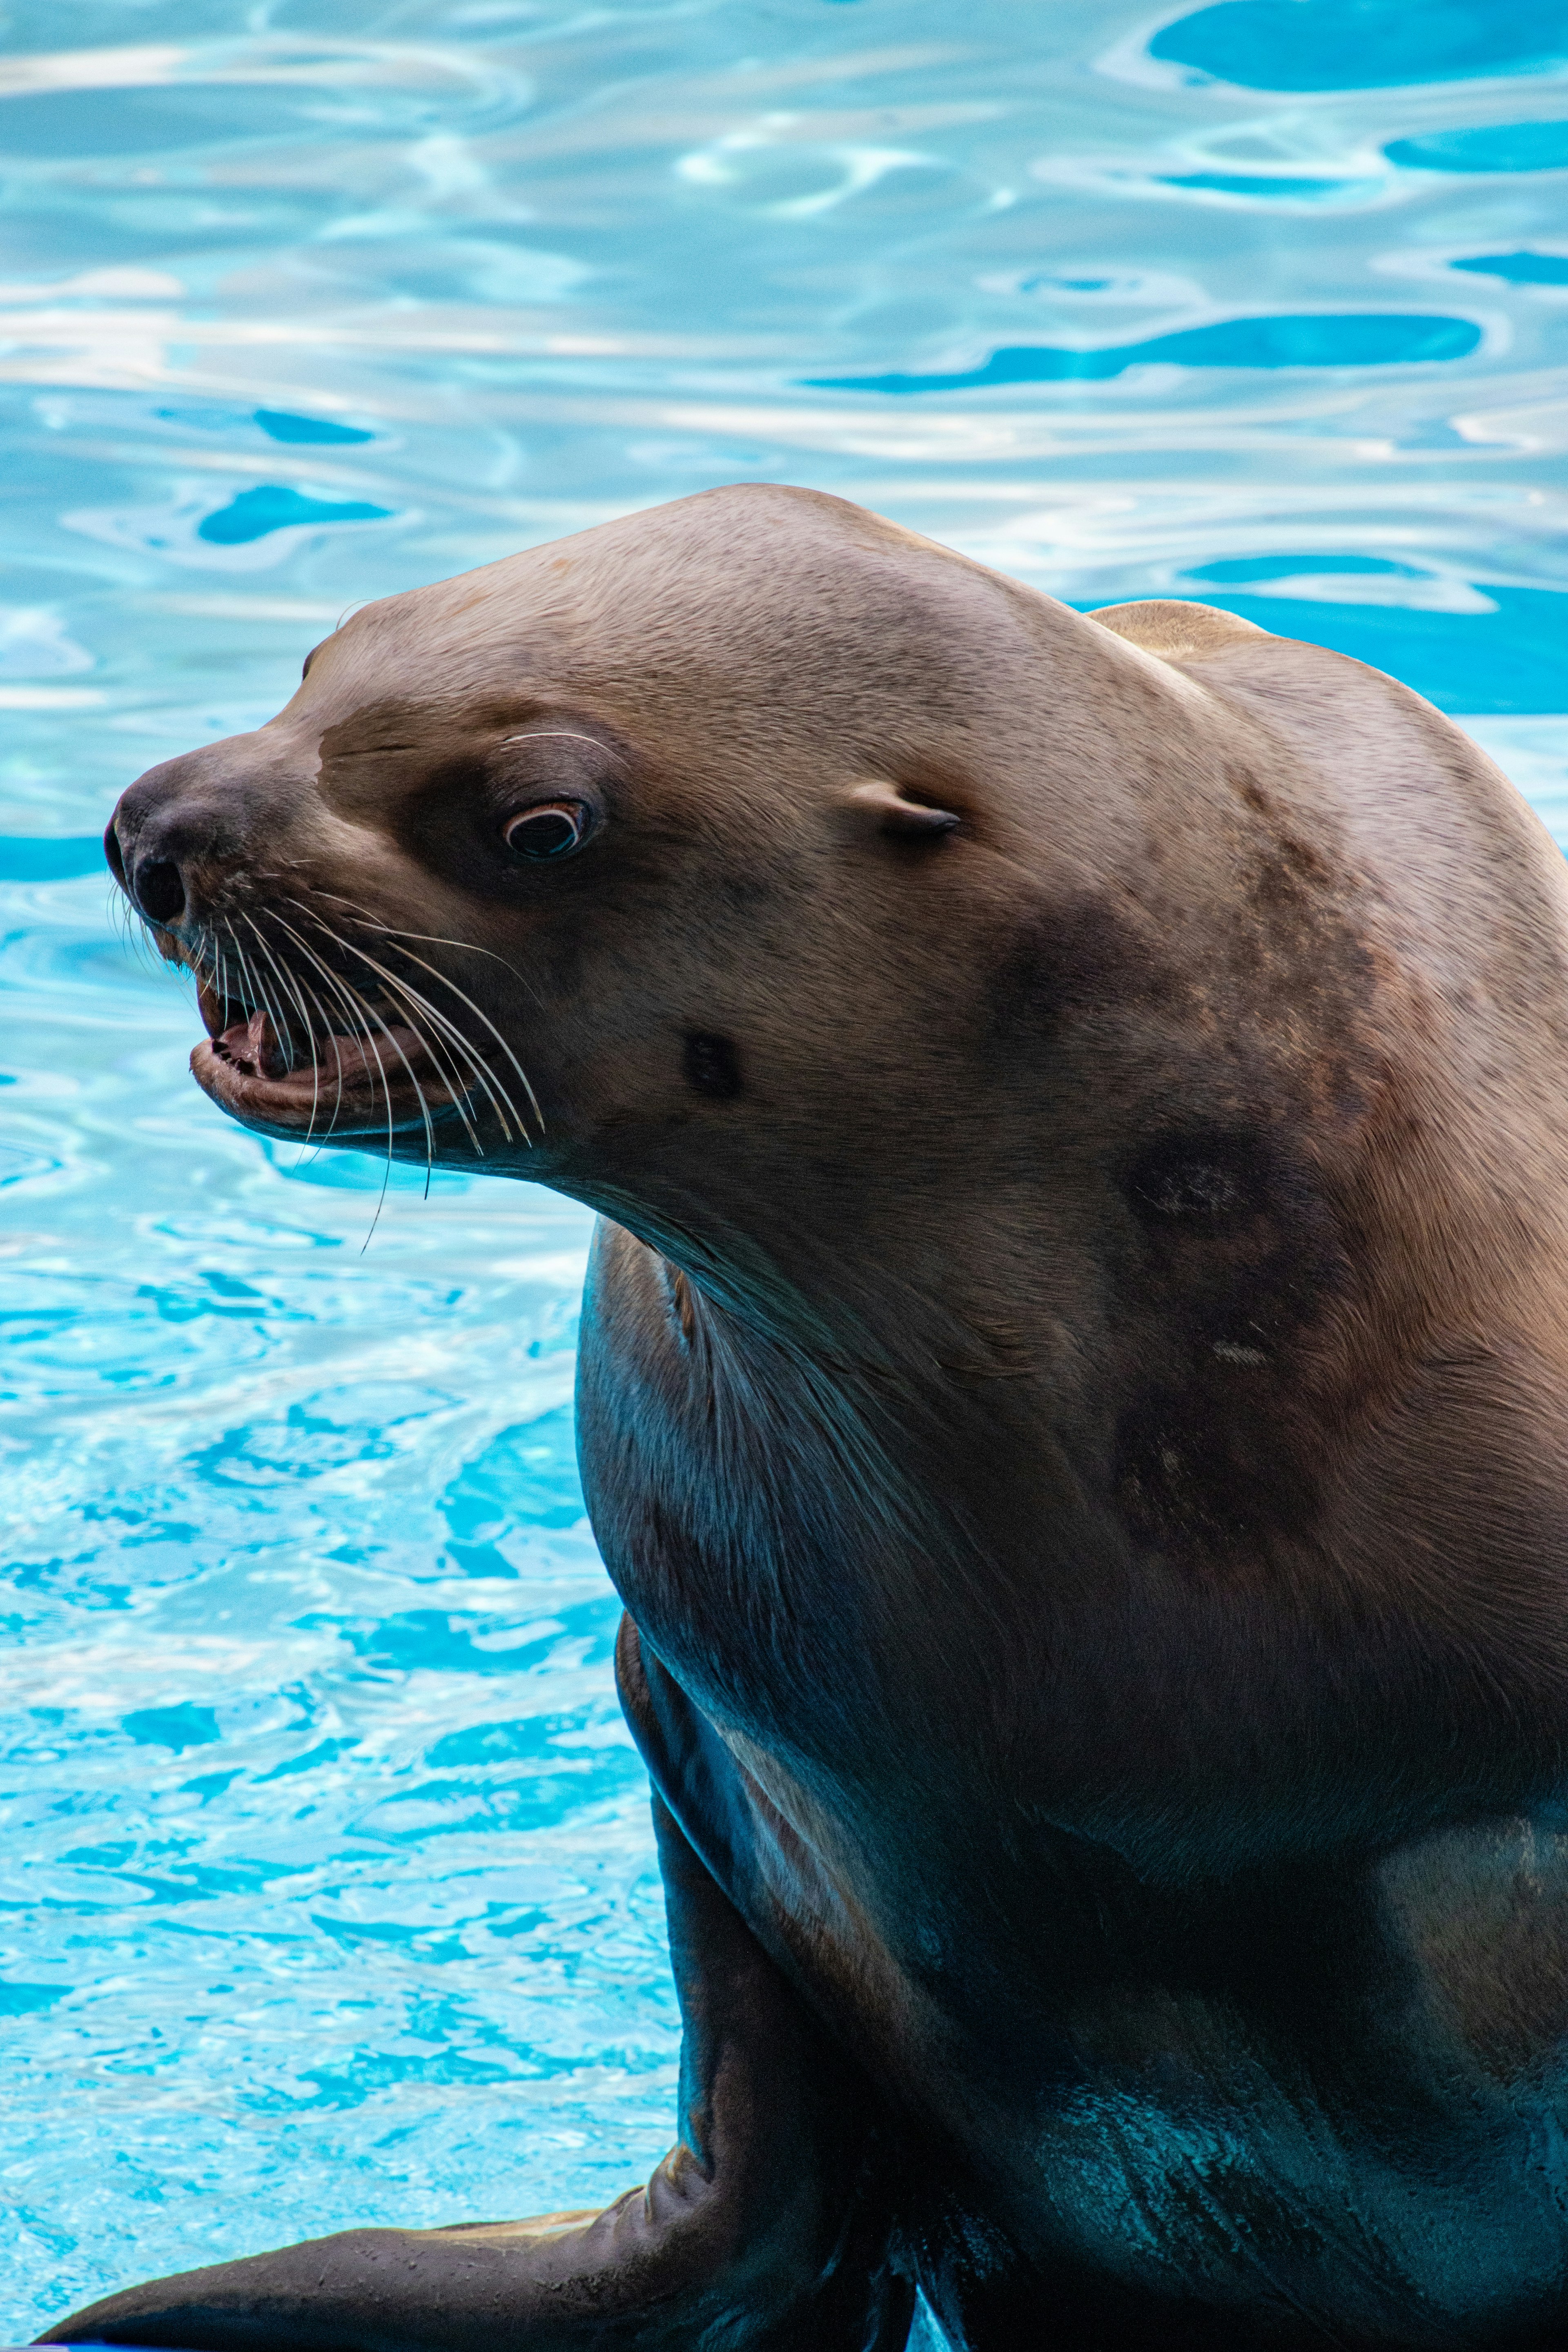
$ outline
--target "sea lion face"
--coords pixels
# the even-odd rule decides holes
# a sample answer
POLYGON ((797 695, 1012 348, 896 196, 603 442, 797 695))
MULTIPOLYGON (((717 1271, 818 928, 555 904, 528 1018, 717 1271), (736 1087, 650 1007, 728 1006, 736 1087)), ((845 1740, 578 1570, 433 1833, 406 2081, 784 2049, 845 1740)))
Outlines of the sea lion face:
POLYGON ((106 837, 110 864, 170 956, 195 969, 207 1037, 192 1056, 197 1081, 233 1117, 271 1134, 361 1145, 378 1137, 399 1155, 558 1178, 618 1136, 662 1134, 764 1103, 797 1134, 822 1093, 919 1087, 921 1025, 943 1026, 952 992, 910 928, 935 919, 931 889, 977 800, 957 736, 933 774, 933 684, 952 669, 957 614, 973 639, 988 620, 978 573, 837 501, 767 490, 713 494, 363 609, 315 651, 291 703, 269 724, 153 770, 125 793, 106 837))

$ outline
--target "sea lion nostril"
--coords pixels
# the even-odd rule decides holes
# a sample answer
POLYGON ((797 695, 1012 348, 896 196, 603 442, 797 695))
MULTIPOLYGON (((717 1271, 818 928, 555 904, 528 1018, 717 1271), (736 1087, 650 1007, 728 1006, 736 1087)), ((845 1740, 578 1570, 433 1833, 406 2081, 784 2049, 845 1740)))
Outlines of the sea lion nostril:
POLYGON ((103 835, 103 845, 106 859, 116 879, 123 888, 128 887, 124 861, 114 823, 111 819, 103 835))
POLYGON ((139 909, 153 922, 165 926, 180 913, 185 902, 184 885, 178 866, 166 859, 151 858, 138 861, 134 872, 132 894, 139 909))

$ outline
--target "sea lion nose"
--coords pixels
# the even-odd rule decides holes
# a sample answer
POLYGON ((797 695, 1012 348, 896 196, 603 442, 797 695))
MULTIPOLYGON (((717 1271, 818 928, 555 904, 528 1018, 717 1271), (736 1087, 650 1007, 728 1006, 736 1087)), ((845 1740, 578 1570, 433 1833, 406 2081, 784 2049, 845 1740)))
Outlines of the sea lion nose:
POLYGON ((135 825, 126 806, 130 794, 126 794, 103 835, 106 859, 118 882, 147 920, 163 929, 174 923, 184 909, 189 893, 178 856, 167 853, 171 845, 158 838, 163 829, 154 822, 135 825))
POLYGON ((132 894, 142 913, 153 922, 163 928, 173 923, 184 908, 187 892, 179 866, 171 860, 143 856, 137 860, 132 880, 132 894))
POLYGON ((105 856, 116 878, 142 916, 162 929, 201 919, 205 901, 235 849, 236 794, 223 792, 204 754, 195 754, 163 764, 142 777, 122 794, 104 835, 105 856))

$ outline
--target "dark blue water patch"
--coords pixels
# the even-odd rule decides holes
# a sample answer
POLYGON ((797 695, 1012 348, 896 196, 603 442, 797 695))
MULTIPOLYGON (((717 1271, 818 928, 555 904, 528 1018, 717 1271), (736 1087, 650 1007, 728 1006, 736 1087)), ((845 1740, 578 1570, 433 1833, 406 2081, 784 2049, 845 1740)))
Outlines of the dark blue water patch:
POLYGON ((368 1627, 342 1626, 338 1620, 310 1618, 300 1621, 303 1631, 323 1623, 342 1633, 367 1667, 394 1672, 429 1671, 491 1675, 518 1673, 543 1664, 561 1642, 584 1643, 584 1665, 607 1662, 612 1654, 621 1607, 613 1592, 589 1601, 576 1603, 525 1628, 505 1628, 490 1616, 464 1616, 435 1610, 413 1611, 388 1617, 368 1627), (525 1636, 506 1648, 489 1646, 499 1633, 516 1630, 525 1636))
POLYGON ((136 1744, 160 1746, 180 1754, 187 1748, 216 1742, 221 1736, 214 1710, 189 1702, 169 1706, 134 1711, 121 1719, 121 1727, 136 1744))
POLYGON ((357 1747, 359 1743, 356 1736, 326 1738, 299 1756, 286 1759, 268 1771, 255 1776, 254 1786, 263 1786, 282 1779, 309 1772, 333 1761, 341 1755, 357 1747))
POLYGON ((1499 607, 1494 614, 1456 614, 1247 595, 1222 590, 1204 594, 1201 601, 1237 614, 1271 633, 1328 646, 1388 672, 1452 715, 1552 714, 1568 711, 1568 593, 1486 583, 1485 592, 1499 607))
POLYGON ((149 1303, 160 1321, 181 1324, 213 1316, 255 1323, 277 1309, 277 1300, 220 1270, 201 1268, 180 1286, 144 1284, 137 1286, 133 1297, 149 1303))
POLYGON ((279 530, 305 525, 336 525, 389 518, 393 510, 365 500, 323 500, 305 495, 289 486, 267 484, 237 494, 226 507, 206 516, 197 528, 197 537, 210 543, 227 546, 249 543, 279 530))
POLYGON ((300 2082, 314 2086, 314 2096, 266 2091, 247 2091, 237 2102, 246 2110, 262 2113, 293 2113, 306 2109, 351 2110, 388 2089, 411 2083, 477 2087, 515 2080, 524 2069, 447 2050, 427 2057, 368 2053, 338 2068, 312 2065, 301 2070, 300 2082))
POLYGON ((568 1718, 552 1716, 475 1725, 445 1735, 426 1751, 426 1764, 435 1771, 458 1770, 525 1759, 537 1760, 547 1753, 549 1743, 568 1718))
POLYGON ((1389 160, 1401 167, 1458 173, 1503 173, 1568 169, 1568 119, 1499 125, 1464 127, 1391 142, 1384 151, 1389 160))
MULTIPOLYGON (((416 1953, 420 1958, 440 1962, 459 1959, 466 1954, 461 1937, 445 1930, 433 1932, 427 1926, 418 1926, 399 1920, 340 1919, 320 1913, 310 1914, 311 1925, 340 1948, 353 1949, 356 1946, 379 1945, 416 1953)), ((452 2030, 470 2022, 447 2003, 415 2003, 415 2008, 424 2010, 432 2029, 422 2038, 445 2041, 452 2030)))
POLYGON ((0 881, 39 883, 78 878, 107 871, 101 836, 16 836, 0 834, 0 881))
POLYGON ((1415 578, 1432 575, 1406 563, 1354 552, 1324 554, 1316 552, 1300 554, 1281 553, 1215 561, 1189 572, 1184 576, 1195 585, 1235 585, 1299 574, 1360 574, 1415 578))
POLYGON ((456 1564, 469 1575, 514 1577, 518 1572, 499 1549, 500 1541, 516 1528, 565 1528, 584 1518, 585 1508, 576 1465, 573 1416, 569 1406, 563 1406, 532 1423, 500 1433, 479 1454, 465 1464, 441 1497, 439 1506, 450 1531, 449 1551, 456 1564))
POLYGON ((153 413, 158 419, 175 423, 195 430, 210 432, 236 432, 248 429, 254 423, 254 412, 227 408, 208 403, 158 405, 153 413))
MULTIPOLYGON (((168 1871, 184 1870, 184 1876, 163 1875, 149 1868, 125 1869, 120 1874, 125 1883, 142 1889, 152 1904, 184 1907, 189 1904, 264 1894, 274 1882, 299 1874, 299 1864, 239 1858, 226 1867, 184 1863, 184 1855, 195 1841, 172 1842, 168 1871)), ((157 1847, 143 1848, 150 1856, 157 1853, 157 1847)))
POLYGON ((263 1492, 306 1482, 359 1462, 385 1460, 397 1451, 394 1440, 374 1422, 343 1424, 310 1412, 307 1404, 296 1401, 282 1418, 229 1429, 213 1443, 187 1457, 191 1471, 212 1485, 263 1492))
POLYGON ((134 1841, 126 1840, 106 1844, 71 1848, 64 1852, 60 1857, 61 1861, 73 1866, 114 1869, 121 1867, 135 1851, 134 1841))
POLYGON ((375 437, 371 431, 303 415, 259 408, 254 412, 255 420, 274 441, 288 444, 344 444, 367 442, 375 437))
POLYGON ((423 1845, 438 1836, 525 1835, 558 1828, 568 1814, 609 1807, 644 1779, 644 1769, 635 1750, 618 1744, 599 1749, 551 1755, 529 1770, 478 1784, 467 1780, 423 1782, 385 1800, 361 1830, 393 1846, 423 1845), (415 1818, 405 1827, 398 1821, 399 1807, 415 1807, 415 1818))
POLYGON ((1261 89, 1303 91, 1391 87, 1510 74, 1545 68, 1568 55, 1568 0, 1221 0, 1162 28, 1149 44, 1151 56, 1230 82, 1261 89))
POLYGON ((1452 361, 1468 356, 1482 340, 1479 328, 1471 320, 1445 315, 1356 313, 1312 313, 1235 319, 1121 345, 1085 350, 1034 345, 1003 347, 978 368, 947 373, 906 373, 805 380, 815 388, 900 394, 965 391, 1036 383, 1107 380, 1138 365, 1164 362, 1188 367, 1270 369, 1365 366, 1452 361))
POLYGON ((1526 250, 1505 254, 1472 257, 1455 260, 1449 266, 1462 271, 1498 278, 1515 284, 1556 286, 1568 285, 1568 257, 1542 254, 1526 250))
POLYGON ((1208 172, 1193 173, 1159 175, 1160 184, 1259 199, 1313 199, 1329 196, 1357 184, 1341 179, 1254 175, 1208 172))
POLYGON ((35 2012, 49 2006, 70 1988, 62 1984, 52 1985, 22 1981, 0 1982, 0 2016, 16 2016, 35 2012))

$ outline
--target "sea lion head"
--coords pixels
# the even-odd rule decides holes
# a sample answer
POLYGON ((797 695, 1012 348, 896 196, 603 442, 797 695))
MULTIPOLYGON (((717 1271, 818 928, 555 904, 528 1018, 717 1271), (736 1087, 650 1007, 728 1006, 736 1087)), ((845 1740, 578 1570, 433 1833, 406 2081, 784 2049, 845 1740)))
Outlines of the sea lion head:
POLYGON ((879 1162, 963 1118, 981 1038, 994 1032, 998 967, 1047 900, 1067 903, 1079 962, 1109 953, 1115 915, 1097 926, 1088 902, 1111 894, 1139 707, 1169 751, 1182 694, 1160 666, 1067 609, 836 499, 762 486, 710 492, 362 609, 314 650, 294 698, 267 725, 153 768, 123 795, 105 838, 110 865, 167 955, 194 968, 208 1035, 192 1055, 197 1082, 232 1117, 265 1132, 539 1177, 613 1207, 665 1167, 680 1191, 742 1131, 805 1183, 828 1137, 847 1181, 864 1145, 879 1162), (1094 716, 1110 700, 1123 715, 1113 730, 1094 716))

